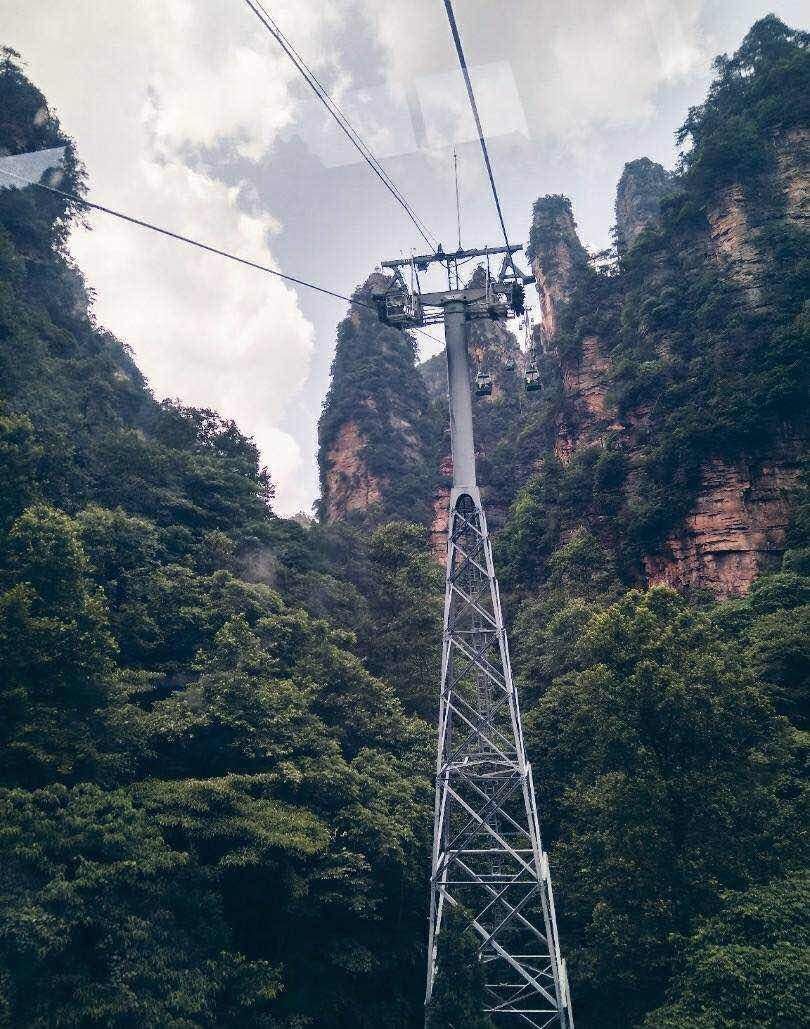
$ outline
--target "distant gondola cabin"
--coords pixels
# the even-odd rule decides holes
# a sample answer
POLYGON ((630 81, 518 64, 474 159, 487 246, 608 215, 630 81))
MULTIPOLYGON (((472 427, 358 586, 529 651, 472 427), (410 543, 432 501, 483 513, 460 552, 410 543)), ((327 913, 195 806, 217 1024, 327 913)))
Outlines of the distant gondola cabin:
POLYGON ((490 374, 483 372, 479 372, 476 377, 475 384, 475 391, 477 396, 487 396, 492 394, 492 378, 490 374))
POLYGON ((525 378, 525 387, 527 392, 539 391, 541 388, 541 381, 539 372, 536 366, 532 364, 527 367, 525 378))

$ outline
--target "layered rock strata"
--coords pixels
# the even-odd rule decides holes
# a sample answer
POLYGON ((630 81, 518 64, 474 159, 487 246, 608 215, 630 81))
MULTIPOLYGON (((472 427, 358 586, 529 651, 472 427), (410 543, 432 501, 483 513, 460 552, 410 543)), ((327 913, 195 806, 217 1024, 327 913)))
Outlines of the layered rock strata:
POLYGON ((753 579, 764 571, 777 567, 784 548, 786 528, 791 516, 791 493, 798 479, 798 464, 794 457, 780 454, 771 462, 755 468, 712 461, 704 468, 701 489, 693 508, 678 531, 669 538, 663 554, 644 559, 649 584, 665 584, 678 589, 707 589, 717 597, 725 598, 746 593, 753 579))

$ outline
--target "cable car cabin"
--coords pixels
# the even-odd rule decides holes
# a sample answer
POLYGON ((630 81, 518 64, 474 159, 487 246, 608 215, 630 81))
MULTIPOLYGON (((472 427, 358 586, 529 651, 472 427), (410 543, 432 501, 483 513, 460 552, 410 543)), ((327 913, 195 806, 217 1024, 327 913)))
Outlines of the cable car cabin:
POLYGON ((379 319, 386 324, 397 327, 406 327, 421 323, 419 300, 407 291, 392 291, 377 299, 379 319))
POLYGON ((492 378, 490 374, 483 372, 479 372, 476 377, 475 384, 475 391, 477 396, 487 396, 492 394, 492 378))
POLYGON ((504 367, 507 372, 511 372, 515 370, 516 366, 515 361, 510 358, 505 361, 504 367))
POLYGON ((539 371, 535 365, 529 365, 527 368, 525 378, 525 387, 527 392, 539 391, 541 388, 541 383, 539 371))

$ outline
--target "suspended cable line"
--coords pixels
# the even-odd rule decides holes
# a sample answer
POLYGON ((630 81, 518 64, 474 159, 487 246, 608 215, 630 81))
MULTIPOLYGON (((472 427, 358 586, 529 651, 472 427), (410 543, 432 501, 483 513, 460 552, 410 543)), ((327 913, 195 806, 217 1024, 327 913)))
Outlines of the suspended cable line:
MULTIPOLYGON (((216 255, 325 295, 348 302, 373 311, 377 310, 372 306, 360 300, 279 271, 268 266, 234 254, 230 252, 109 207, 85 199, 77 195, 40 182, 36 182, 0 166, 0 174, 10 177, 24 184, 62 197, 84 208, 101 212, 121 220, 216 255)), ((441 342, 429 333, 416 329, 437 344, 441 342)))
POLYGON ((336 102, 332 99, 323 85, 302 58, 259 0, 244 0, 245 4, 280 45, 315 94, 364 160, 388 190, 402 207, 426 243, 435 253, 438 242, 437 237, 416 214, 410 203, 385 170, 373 152, 350 122, 336 102))
POLYGON ((298 278, 192 238, 100 204, 85 199, 79 196, 45 184, 31 181, 6 169, 0 168, 0 174, 12 177, 26 184, 62 197, 85 208, 102 212, 122 220, 241 264, 264 272, 270 275, 336 298, 354 303, 352 298, 298 278))
POLYGON ((461 237, 461 217, 459 191, 458 163, 457 152, 454 146, 453 157, 454 167, 455 189, 456 210, 457 218, 457 236, 458 240, 457 247, 460 252, 462 248, 461 237))
MULTIPOLYGON (((457 248, 459 252, 462 249, 461 238, 461 219, 459 189, 458 164, 457 152, 454 145, 453 154, 453 160, 455 187, 456 215, 457 217, 457 248)), ((455 264, 456 288, 460 289, 459 266, 458 260, 455 264)))
MULTIPOLYGON (((460 64, 477 130, 480 144, 505 244, 508 248, 510 244, 504 218, 494 178, 493 172, 474 93, 451 0, 443 0, 446 10, 455 46, 460 64)), ((519 275, 510 252, 509 258, 514 274, 519 275)))

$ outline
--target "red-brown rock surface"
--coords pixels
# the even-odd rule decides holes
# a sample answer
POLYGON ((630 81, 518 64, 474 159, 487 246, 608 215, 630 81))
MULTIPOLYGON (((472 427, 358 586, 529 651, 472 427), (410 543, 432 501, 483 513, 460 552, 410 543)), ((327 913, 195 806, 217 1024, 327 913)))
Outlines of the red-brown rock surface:
MULTIPOLYGON (((644 567, 649 583, 666 583, 677 588, 706 588, 719 597, 744 594, 757 574, 779 563, 790 515, 790 492, 798 476, 798 446, 778 445, 768 460, 758 465, 730 464, 714 459, 703 468, 701 487, 692 510, 668 539, 661 555, 647 556, 644 567)), ((541 299, 543 322, 541 341, 549 353, 558 355, 565 399, 555 426, 554 452, 565 463, 582 447, 604 446, 610 436, 618 442, 632 465, 638 460, 643 446, 645 414, 641 407, 627 414, 625 427, 618 423, 608 401, 610 358, 603 343, 594 335, 585 336, 576 359, 555 350, 561 308, 570 299, 583 252, 570 211, 558 202, 541 212, 548 245, 534 247, 533 269, 541 299)), ((776 193, 733 185, 726 187, 706 209, 707 233, 693 241, 713 258, 735 286, 740 304, 768 314, 770 257, 766 232, 781 220, 801 228, 810 225, 810 138, 806 131, 795 131, 776 141, 776 193)), ((623 220, 620 234, 627 247, 654 215, 640 201, 625 170, 623 201, 616 207, 623 220)), ((663 356, 667 352, 666 339, 650 335, 650 352, 663 356)))
POLYGON ((704 588, 721 598, 744 594, 755 577, 763 571, 775 566, 784 549, 785 532, 790 516, 789 492, 796 483, 798 472, 797 464, 791 458, 782 458, 755 470, 714 461, 704 469, 702 487, 695 505, 682 526, 667 542, 666 555, 645 559, 645 568, 650 584, 665 584, 678 588, 704 588))
POLYGON ((551 342, 557 336, 560 307, 569 300, 579 273, 587 264, 587 253, 579 239, 570 203, 566 197, 550 196, 539 199, 534 206, 531 232, 531 265, 540 302, 540 309, 542 333, 546 342, 551 342))
POLYGON ((673 177, 660 165, 645 157, 626 163, 618 185, 615 208, 616 218, 616 238, 619 251, 626 252, 642 232, 659 218, 661 200, 670 186, 673 177))
MULTIPOLYGON (((446 562, 449 518, 449 509, 450 487, 441 485, 436 488, 433 499, 433 517, 429 532, 430 546, 437 562, 442 565, 446 562)), ((448 478, 452 478, 452 459, 448 454, 441 463, 440 472, 442 476, 448 478)))
POLYGON ((557 424, 554 449, 557 457, 566 464, 576 451, 585 447, 605 444, 608 434, 621 430, 622 426, 616 420, 616 414, 607 399, 608 377, 610 362, 602 353, 600 341, 597 336, 587 336, 582 342, 581 351, 576 360, 561 360, 563 383, 566 401, 563 414, 557 424))
POLYGON ((371 506, 379 503, 382 497, 381 482, 368 473, 363 456, 365 442, 355 422, 350 420, 342 426, 335 442, 327 451, 326 492, 327 501, 326 518, 329 522, 342 520, 353 511, 368 510, 371 506))

